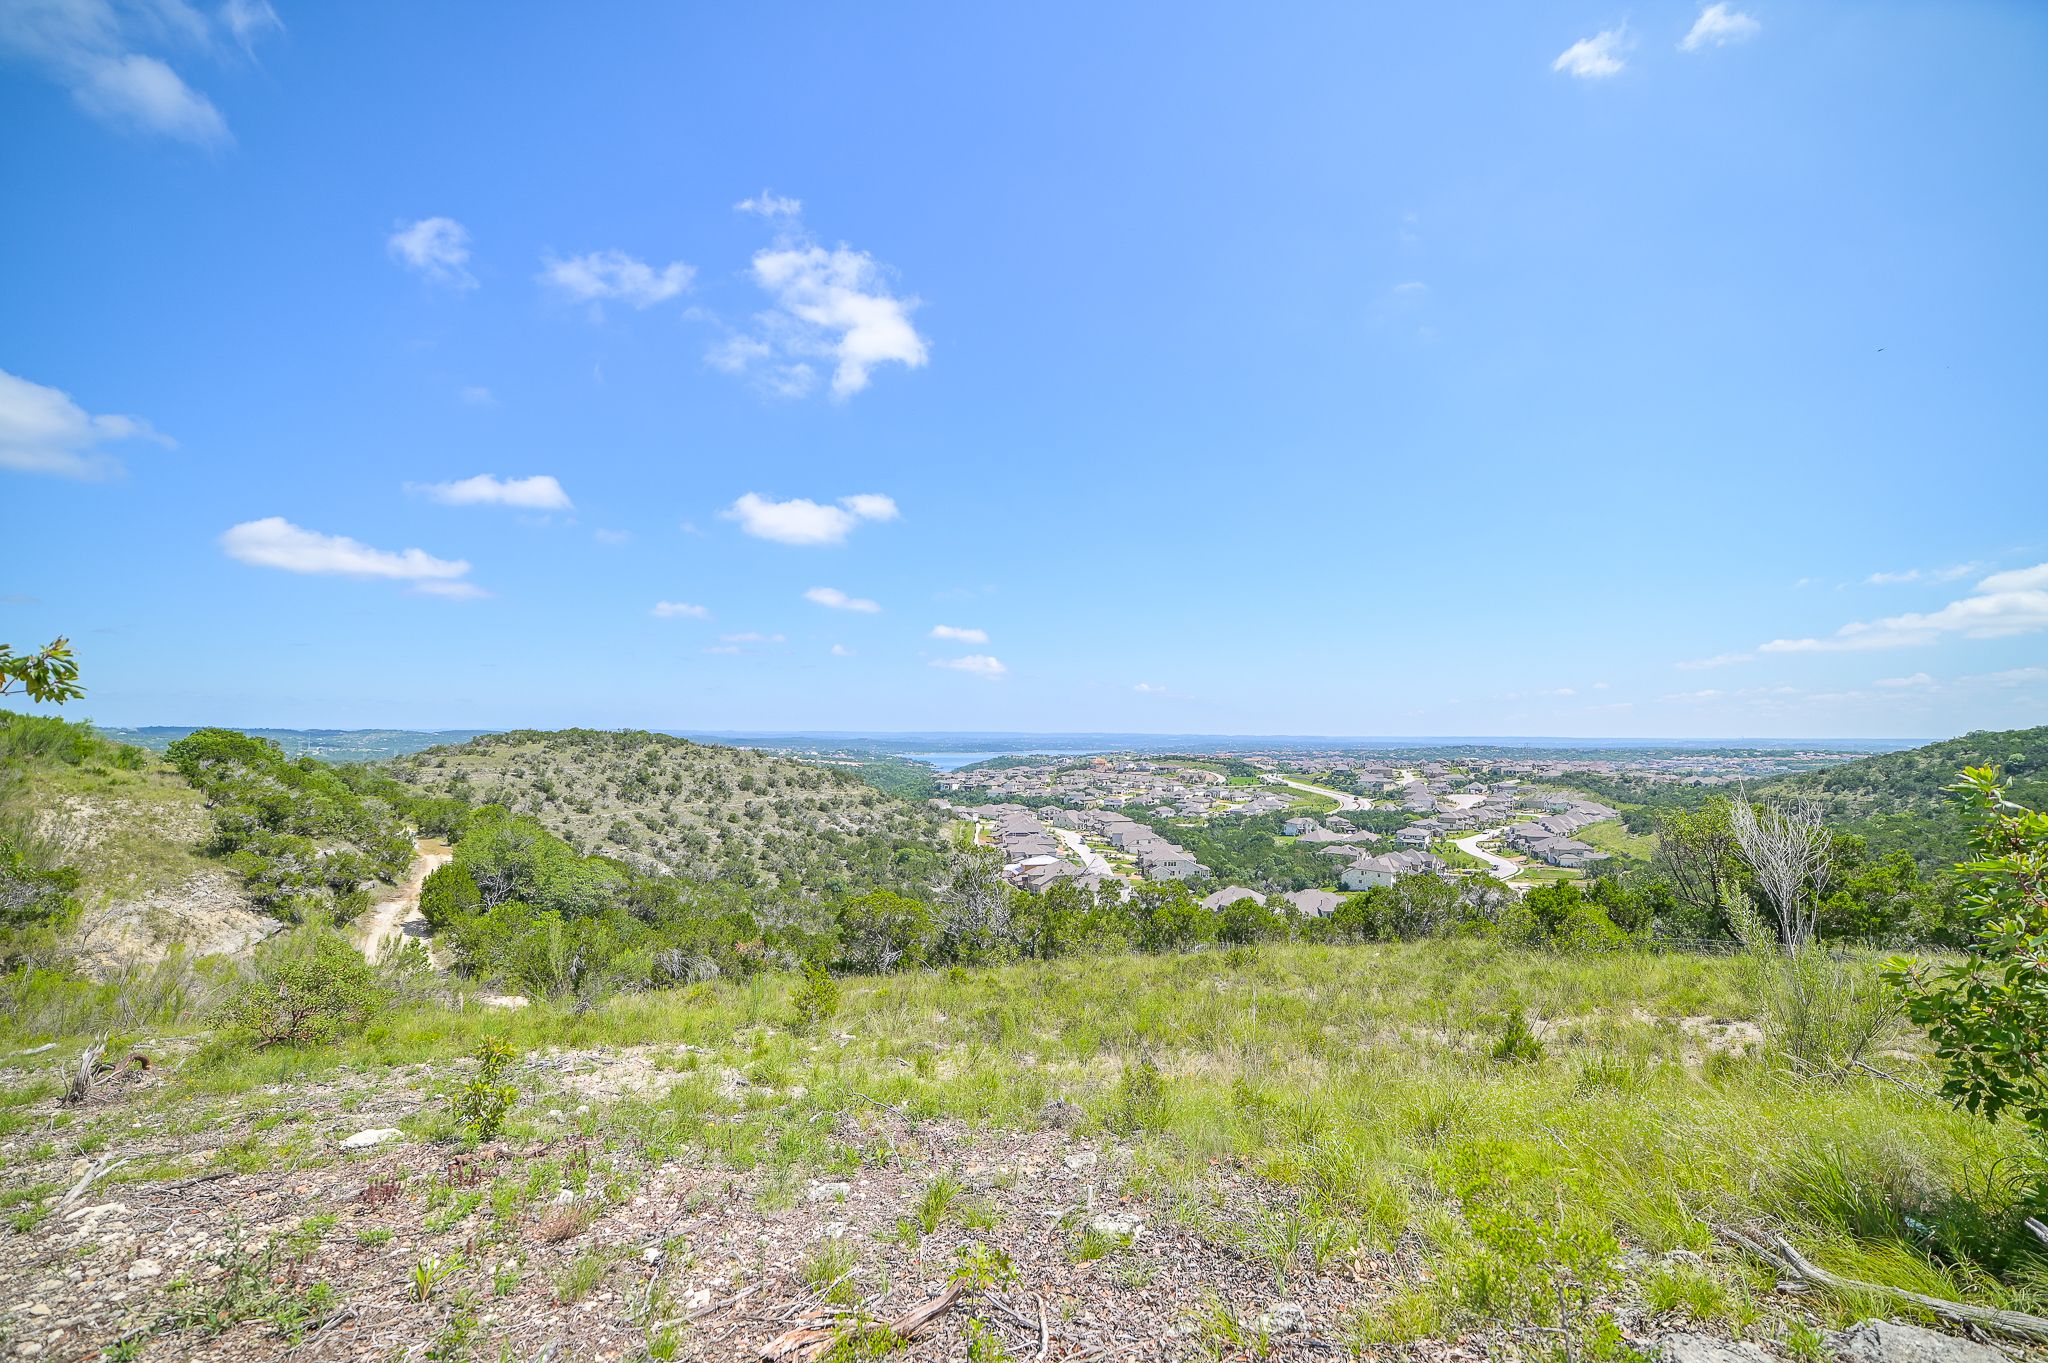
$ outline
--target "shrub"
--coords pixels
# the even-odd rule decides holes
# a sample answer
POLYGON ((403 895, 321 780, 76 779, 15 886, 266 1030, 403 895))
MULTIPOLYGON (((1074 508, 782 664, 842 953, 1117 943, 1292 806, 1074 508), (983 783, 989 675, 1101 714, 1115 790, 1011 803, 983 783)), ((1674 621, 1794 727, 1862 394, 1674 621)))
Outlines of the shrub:
POLYGON ((802 978, 792 993, 791 1000, 798 1025, 806 1030, 820 1027, 837 1013, 840 1003, 840 986, 823 967, 811 961, 805 965, 802 978))
POLYGON ((520 1096, 517 1088, 502 1082, 517 1053, 502 1039, 488 1038, 481 1043, 475 1053, 478 1066, 476 1075, 456 1092, 451 1103, 470 1140, 479 1142, 495 1139, 502 1129, 505 1117, 520 1096))
POLYGON ((1970 768, 1957 788, 1969 794, 1979 819, 1972 839, 1980 858, 1962 868, 1976 877, 1959 908, 1970 932, 1962 961, 1936 968, 1896 960, 1887 964, 1887 977, 1905 989, 1910 1017, 1926 1029, 1947 1069, 1941 1091, 1955 1103, 1992 1120, 2010 1110, 2040 1133, 2048 1134, 2048 1079, 2040 1060, 2048 1045, 2048 973, 2041 968, 2048 951, 2048 814, 2011 803, 1994 768, 1970 768))
POLYGON ((217 1016, 217 1023, 260 1049, 280 1045, 299 1047, 324 1045, 363 1025, 384 1001, 369 963, 345 940, 331 930, 309 926, 274 939, 256 952, 253 975, 217 1016))
POLYGON ((1533 1063, 1542 1059, 1544 1048, 1530 1026, 1523 1010, 1516 1006, 1506 1017, 1490 1053, 1494 1060, 1509 1063, 1533 1063))
POLYGON ((1742 974, 1744 986, 1756 1005, 1758 1023, 1769 1045, 1806 1073, 1838 1075, 1883 1046, 1897 1028, 1903 1002, 1887 981, 1863 962, 1835 955, 1813 942, 1780 948, 1775 931, 1764 923, 1744 895, 1730 895, 1728 913, 1743 941, 1742 974))

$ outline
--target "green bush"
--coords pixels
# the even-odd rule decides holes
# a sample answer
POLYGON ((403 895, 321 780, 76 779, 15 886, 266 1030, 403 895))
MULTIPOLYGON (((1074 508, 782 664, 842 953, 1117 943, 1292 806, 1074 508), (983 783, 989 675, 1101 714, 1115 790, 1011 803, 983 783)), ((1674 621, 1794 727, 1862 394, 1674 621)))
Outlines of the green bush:
POLYGON ((384 996, 367 961, 344 939, 330 929, 309 926, 272 940, 256 951, 252 976, 215 1019, 231 1036, 260 1048, 276 1046, 308 1047, 327 1044, 362 1026, 383 1003, 384 996))
POLYGON ((500 1134, 505 1118, 519 1097, 519 1089, 502 1081, 517 1055, 511 1046, 500 1038, 486 1038, 474 1052, 478 1065, 477 1074, 456 1092, 452 1099, 452 1106, 468 1137, 474 1142, 493 1140, 500 1134))
POLYGON ((836 980, 822 967, 814 963, 806 963, 801 981, 792 992, 791 1001, 798 1025, 806 1030, 820 1027, 837 1013, 840 1003, 840 989, 836 980))

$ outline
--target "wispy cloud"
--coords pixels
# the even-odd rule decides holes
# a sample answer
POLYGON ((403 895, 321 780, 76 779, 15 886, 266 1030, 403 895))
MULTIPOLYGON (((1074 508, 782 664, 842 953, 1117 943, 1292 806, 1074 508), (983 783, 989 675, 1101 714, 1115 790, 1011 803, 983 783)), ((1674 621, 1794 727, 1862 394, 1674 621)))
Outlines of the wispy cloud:
POLYGON ((843 644, 835 643, 829 649, 831 657, 848 658, 856 656, 855 650, 843 644))
POLYGON ((1552 69, 1582 79, 1602 79, 1611 77, 1624 70, 1625 64, 1622 54, 1627 48, 1626 25, 1575 42, 1555 59, 1552 69))
POLYGON ((777 502, 750 491, 739 498, 720 516, 737 522, 745 534, 786 544, 806 546, 841 545, 856 526, 864 522, 879 522, 897 519, 900 513, 893 499, 883 494, 867 493, 843 497, 835 504, 823 504, 800 498, 777 502))
POLYGON ((1681 661, 1673 665, 1680 670, 1701 670, 1748 663, 1755 660, 1755 654, 1746 652, 1731 652, 1700 659, 1681 661))
POLYGON ((705 606, 698 604, 665 600, 656 602, 649 613, 658 619, 680 619, 709 620, 713 613, 705 606))
POLYGON ((779 196, 764 188, 759 194, 743 199, 734 205, 735 211, 753 214, 768 218, 795 217, 801 214, 802 202, 794 197, 779 196))
POLYGON ((658 268, 618 250, 603 250, 566 258, 544 257, 540 281, 572 300, 582 302, 619 301, 641 310, 676 297, 689 287, 695 275, 694 267, 679 261, 658 268))
POLYGON ((416 548, 392 551, 377 549, 350 538, 307 530, 279 517, 270 517, 234 525, 219 538, 226 554, 243 563, 301 574, 405 581, 424 593, 456 598, 483 596, 483 590, 464 580, 471 569, 467 561, 443 559, 416 548))
POLYGON ((437 216, 399 225, 387 239, 387 249, 393 258, 430 282, 459 290, 475 289, 479 281, 467 270, 470 259, 469 232, 462 224, 450 218, 437 216))
POLYGON ((266 0, 229 0, 211 13, 179 0, 41 0, 0 4, 0 50, 16 54, 70 93, 75 103, 92 117, 123 130, 214 147, 232 140, 225 118, 204 94, 190 86, 163 57, 143 48, 172 49, 218 61, 244 60, 258 39, 282 26, 266 0))
POLYGON ((1714 3, 1704 8, 1689 31, 1679 44, 1681 50, 1695 52, 1711 46, 1716 47, 1747 41, 1760 32, 1760 22, 1750 14, 1734 10, 1726 3, 1714 3))
POLYGON ((495 396, 488 387, 480 385, 469 385, 459 389, 458 396, 467 405, 482 407, 491 407, 497 405, 495 396))
POLYGON ((940 624, 931 629, 929 637, 963 643, 984 644, 988 642, 989 637, 985 629, 970 627, 962 627, 940 624))
POLYGON ((448 482, 424 484, 407 483, 405 489, 445 505, 500 505, 531 510, 570 510, 574 506, 555 477, 544 475, 505 479, 486 474, 480 474, 470 478, 448 482))
POLYGON ((813 587, 804 592, 804 598, 812 603, 829 608, 860 613, 879 613, 882 608, 874 600, 853 597, 838 588, 830 587, 813 587))
POLYGON ((1830 636, 1771 640, 1758 646, 1759 653, 1809 653, 1863 651, 1926 645, 1952 635, 1978 639, 2010 637, 2048 629, 2048 562, 2032 567, 1991 574, 1977 583, 1973 592, 1933 612, 1901 614, 1871 622, 1850 622, 1830 636))
POLYGON ((1878 679, 1874 684, 1879 687, 1893 689, 1922 689, 1934 687, 1936 683, 1932 676, 1923 671, 1908 676, 1878 679))
POLYGON ((631 542, 633 538, 632 532, 626 530, 599 528, 593 532, 594 539, 600 544, 611 546, 620 546, 631 542))
POLYGON ((993 656, 981 654, 973 654, 953 659, 938 659, 932 661, 931 666, 959 671, 990 680, 997 680, 1007 675, 1008 669, 1003 663, 993 656))
POLYGON ((133 416, 89 414, 66 393, 0 370, 0 469, 92 480, 118 475, 123 469, 120 459, 103 451, 101 446, 139 439, 170 447, 174 442, 154 430, 147 421, 133 416))
POLYGON ((1985 565, 1975 562, 1968 562, 1937 569, 1923 569, 1915 568, 1892 572, 1873 572, 1865 580, 1865 585, 1899 585, 1924 581, 1938 583, 1944 583, 1964 579, 1982 571, 1985 565))

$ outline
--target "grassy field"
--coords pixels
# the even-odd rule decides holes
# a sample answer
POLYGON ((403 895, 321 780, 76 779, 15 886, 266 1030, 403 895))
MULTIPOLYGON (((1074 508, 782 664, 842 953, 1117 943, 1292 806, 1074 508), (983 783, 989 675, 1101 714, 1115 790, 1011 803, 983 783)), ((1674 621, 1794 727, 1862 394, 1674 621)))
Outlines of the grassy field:
MULTIPOLYGON (((1819 1264, 1851 1276, 1979 1302, 2040 1309, 2048 1278, 2020 1246, 2014 1176, 2029 1156, 2021 1137, 1866 1073, 1827 1080, 1793 1073, 1758 1033, 1738 962, 1680 955, 1555 956, 1456 941, 1346 948, 1297 946, 845 979, 837 1014, 813 1030, 797 1026, 784 977, 718 982, 569 1009, 541 1003, 512 1013, 418 1005, 388 1013, 343 1046, 308 1053, 202 1050, 151 1100, 159 1113, 197 1123, 245 1096, 272 1107, 303 1087, 453 1064, 488 1035, 528 1052, 622 1050, 665 1076, 655 1088, 597 1103, 581 1128, 607 1151, 681 1152, 771 1174, 788 1188, 865 1158, 832 1133, 848 1112, 879 1111, 986 1132, 1042 1131, 1066 1103, 1133 1198, 1269 1271, 1278 1289, 1394 1263, 1402 1268, 1348 1311, 1344 1339, 1360 1351, 1409 1339, 1456 1338, 1506 1322, 1555 1328, 1582 1359, 1621 1357, 1615 1320, 1695 1322, 1818 1358, 1818 1328, 1901 1308, 1869 1299, 1774 1294, 1771 1273, 1715 1238, 1721 1224, 1781 1232, 1819 1264), (1224 1186, 1234 1180, 1263 1191, 1251 1208, 1224 1186)), ((116 1150, 139 1114, 113 1107, 88 1120, 56 1122, 36 1135, 44 1151, 116 1150)), ((1932 1084, 1919 1049, 1903 1036, 1879 1063, 1908 1084, 1932 1084)), ((48 1085, 0 1094, 0 1136, 18 1133, 48 1085)), ((424 1106, 395 1122, 419 1140, 452 1135, 446 1110, 424 1106)), ((239 1150, 241 1160, 318 1160, 299 1132, 290 1151, 239 1150)), ((189 1178, 202 1171, 183 1159, 124 1178, 189 1178)), ((514 1115, 515 1139, 544 1132, 530 1107, 514 1115)), ((35 1018, 17 1013, 12 1042, 31 1043, 35 1018)))
POLYGON ((1657 849, 1657 838, 1651 834, 1631 834, 1619 820, 1608 820, 1587 826, 1574 835, 1578 840, 1613 856, 1627 858, 1642 862, 1650 862, 1657 849))

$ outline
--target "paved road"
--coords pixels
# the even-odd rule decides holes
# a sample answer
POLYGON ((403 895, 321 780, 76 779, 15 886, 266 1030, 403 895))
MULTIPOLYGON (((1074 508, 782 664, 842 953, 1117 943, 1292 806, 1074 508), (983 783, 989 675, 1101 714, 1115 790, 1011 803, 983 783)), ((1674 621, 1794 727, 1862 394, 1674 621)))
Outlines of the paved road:
POLYGON ((1332 798, 1338 802, 1336 813, 1364 810, 1371 807, 1370 801, 1336 790, 1316 786, 1282 776, 1270 776, 1266 779, 1285 785, 1302 792, 1332 798))
POLYGON ((1107 859, 1088 848, 1082 836, 1076 831, 1054 826, 1050 831, 1071 851, 1085 872, 1104 875, 1114 875, 1113 869, 1107 859))
POLYGON ((1488 863, 1488 873, 1498 879, 1508 881, 1521 873, 1523 866, 1486 850, 1481 846, 1482 842, 1496 838, 1504 830, 1498 828, 1479 832, 1454 841, 1454 845, 1464 852, 1488 863))

